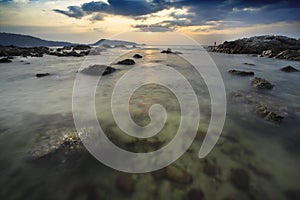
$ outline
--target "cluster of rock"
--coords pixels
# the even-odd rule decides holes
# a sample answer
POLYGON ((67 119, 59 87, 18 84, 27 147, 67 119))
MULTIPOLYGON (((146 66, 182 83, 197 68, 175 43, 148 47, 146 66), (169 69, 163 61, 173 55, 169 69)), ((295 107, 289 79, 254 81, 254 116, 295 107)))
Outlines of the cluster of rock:
POLYGON ((213 52, 218 52, 232 54, 259 54, 257 55, 272 57, 282 59, 292 60, 299 61, 300 59, 300 40, 295 39, 284 36, 274 36, 267 35, 263 36, 258 36, 247 38, 240 39, 233 41, 226 41, 222 44, 215 46, 210 47, 209 50, 213 52))
POLYGON ((112 73, 116 71, 117 69, 114 68, 109 66, 103 65, 92 65, 88 67, 83 69, 82 71, 81 69, 81 73, 94 76, 98 76, 102 75, 104 76, 112 73))
POLYGON ((88 55, 90 51, 91 47, 89 46, 84 45, 68 46, 62 47, 64 48, 53 49, 46 47, 27 47, 29 48, 22 47, 18 47, 10 45, 11 46, 1 46, 0 44, 0 57, 7 57, 18 56, 29 57, 27 56, 34 57, 41 57, 45 54, 62 57, 72 56, 75 57, 80 57, 88 55))

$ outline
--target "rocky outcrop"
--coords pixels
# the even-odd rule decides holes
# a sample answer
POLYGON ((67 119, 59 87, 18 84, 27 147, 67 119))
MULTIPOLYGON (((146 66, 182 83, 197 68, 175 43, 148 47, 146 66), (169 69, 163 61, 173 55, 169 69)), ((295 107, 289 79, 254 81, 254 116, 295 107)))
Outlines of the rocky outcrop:
POLYGON ((251 81, 251 85, 256 88, 261 89, 271 89, 275 86, 272 84, 268 81, 264 79, 258 77, 254 77, 251 81))
POLYGON ((116 71, 117 69, 114 68, 109 66, 103 65, 92 65, 82 70, 81 73, 83 73, 89 75, 98 76, 102 75, 104 76, 112 73, 116 71))
POLYGON ((286 72, 297 72, 300 71, 295 68, 291 66, 287 66, 282 68, 279 70, 286 72))
POLYGON ((217 46, 209 47, 209 50, 213 52, 218 52, 232 54, 258 54, 264 56, 272 57, 282 59, 295 60, 300 61, 300 41, 295 39, 284 36, 272 36, 266 35, 264 36, 258 36, 247 38, 240 39, 233 41, 229 41, 231 42, 225 41, 224 43, 217 46))
POLYGON ((40 47, 24 48, 12 46, 0 46, 0 57, 15 56, 21 56, 25 57, 29 56, 34 57, 41 57, 45 54, 47 54, 51 51, 50 50, 48 47, 40 47))
POLYGON ((13 62, 8 58, 1 58, 0 61, 0 63, 8 63, 13 62))
POLYGON ((135 61, 131 59, 127 59, 117 62, 118 65, 134 65, 135 63, 135 61))
POLYGON ((245 71, 237 70, 229 70, 229 73, 234 75, 245 76, 254 76, 254 72, 245 71))
POLYGON ((76 46, 66 46, 61 48, 55 49, 51 49, 47 47, 31 47, 27 48, 12 46, 0 46, 0 57, 14 56, 18 56, 29 57, 27 56, 34 57, 42 57, 46 54, 61 57, 66 57, 70 56, 75 57, 82 57, 88 55, 90 51, 91 47, 83 45, 78 45, 76 46))

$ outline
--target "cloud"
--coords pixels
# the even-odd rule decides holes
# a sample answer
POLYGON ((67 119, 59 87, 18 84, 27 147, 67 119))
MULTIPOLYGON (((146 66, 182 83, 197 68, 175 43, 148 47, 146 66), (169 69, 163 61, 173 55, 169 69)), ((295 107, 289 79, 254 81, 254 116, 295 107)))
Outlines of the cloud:
POLYGON ((54 11, 65 15, 69 17, 77 18, 77 19, 81 18, 86 15, 86 12, 84 11, 83 10, 80 6, 69 6, 67 11, 56 9, 54 9, 54 11))
POLYGON ((274 23, 284 21, 300 21, 300 15, 298 14, 300 6, 300 2, 287 0, 255 0, 251 1, 243 0, 221 0, 211 1, 189 0, 108 0, 107 2, 99 1, 93 1, 85 3, 80 6, 69 6, 67 10, 56 9, 53 11, 75 18, 80 18, 87 15, 94 15, 90 18, 92 21, 103 20, 104 15, 117 15, 131 17, 137 21, 137 25, 133 26, 136 28, 147 31, 152 30, 156 32, 159 31, 163 32, 168 31, 175 30, 180 27, 197 26, 206 25, 210 22, 222 21, 222 23, 211 25, 210 28, 205 27, 205 30, 227 28, 242 24, 240 23, 231 23, 234 21, 242 21, 245 25, 274 23), (158 13, 165 11, 171 10, 172 8, 173 12, 168 13, 168 19, 161 18, 160 22, 148 20, 154 17, 159 17, 158 13))
POLYGON ((173 31, 173 29, 166 26, 160 25, 159 24, 145 25, 140 24, 138 25, 134 25, 133 27, 138 29, 139 31, 144 32, 169 32, 173 31))

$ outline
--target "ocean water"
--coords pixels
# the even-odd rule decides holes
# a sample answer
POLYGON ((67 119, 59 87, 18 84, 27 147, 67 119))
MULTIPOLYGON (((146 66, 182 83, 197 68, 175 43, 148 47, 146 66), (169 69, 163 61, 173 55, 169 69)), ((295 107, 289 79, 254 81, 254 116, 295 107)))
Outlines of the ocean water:
MULTIPOLYGON (((102 51, 101 55, 82 58, 45 56, 41 58, 31 58, 15 57, 12 63, 0 64, 0 187, 0 199, 191 199, 196 198, 191 191, 195 190, 201 193, 205 199, 299 199, 300 187, 300 159, 299 155, 300 129, 300 90, 299 73, 284 73, 279 69, 288 65, 300 69, 300 62, 257 57, 250 55, 232 55, 217 53, 209 53, 222 75, 227 95, 227 112, 225 124, 220 138, 211 153, 203 159, 198 159, 198 153, 210 120, 211 109, 209 94, 204 81, 188 62, 179 55, 159 53, 166 46, 146 46, 140 49, 113 48, 102 51), (183 177, 177 173, 158 176, 154 173, 134 174, 123 173, 105 166, 97 160, 84 148, 72 151, 65 149, 52 151, 66 133, 76 134, 72 113, 72 96, 74 81, 80 66, 99 63, 98 57, 115 57, 115 61, 131 57, 136 53, 143 55, 143 59, 136 59, 136 66, 147 66, 147 78, 155 82, 156 78, 152 65, 159 64, 171 67, 181 73, 189 81, 196 92, 201 113, 197 137, 187 151, 171 165, 183 173, 183 177), (255 75, 266 79, 275 85, 273 89, 268 91, 259 91, 251 86, 251 77, 233 76, 227 72, 231 69, 253 71, 255 75), (268 121, 255 112, 256 106, 263 106, 285 117, 281 123, 268 121), (36 78, 35 73, 50 72, 51 76, 36 78), (189 176, 189 181, 179 181, 189 176), (243 63, 250 63, 255 65, 247 65, 243 63)), ((145 126, 150 122, 148 111, 151 105, 159 103, 165 108, 168 114, 165 126, 151 141, 137 139, 125 135, 116 125, 111 112, 110 99, 115 84, 133 66, 112 65, 120 70, 103 77, 97 86, 95 106, 97 119, 107 135, 116 145, 133 152, 146 152, 158 149, 170 142, 175 135, 180 122, 180 107, 175 95, 165 88, 156 84, 146 85, 136 90, 130 100, 130 113, 132 118, 138 125, 145 126)), ((193 46, 171 46, 172 50, 191 55, 203 50, 193 46)), ((91 81, 97 77, 90 76, 91 81)), ((83 113, 86 108, 82 106, 83 113)), ((188 132, 186 137, 190 137, 188 132)))

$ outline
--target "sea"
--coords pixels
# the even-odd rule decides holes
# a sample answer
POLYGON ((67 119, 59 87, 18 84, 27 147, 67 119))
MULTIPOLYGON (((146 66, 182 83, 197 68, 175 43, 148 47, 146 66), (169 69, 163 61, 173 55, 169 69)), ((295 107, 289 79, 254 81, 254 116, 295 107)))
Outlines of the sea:
MULTIPOLYGON (((31 200, 39 199, 48 200, 64 199, 68 200, 113 199, 212 199, 264 200, 285 199, 300 199, 300 189, 300 72, 288 73, 281 71, 281 68, 289 65, 300 70, 300 62, 248 55, 237 55, 207 52, 198 46, 143 46, 139 48, 112 48, 102 49, 99 55, 91 55, 84 57, 58 57, 46 55, 42 57, 15 57, 11 63, 0 63, 0 199, 10 200, 14 199, 31 200), (111 66, 118 69, 113 73, 103 76, 97 84, 95 92, 95 116, 108 138, 116 145, 128 151, 142 153, 156 150, 170 143, 175 136, 180 123, 181 111, 177 94, 159 84, 155 84, 163 70, 155 67, 157 65, 171 68, 181 73, 191 85, 197 97, 198 105, 189 105, 201 111, 197 134, 192 143, 184 153, 170 165, 159 170, 142 173, 134 173, 122 172, 96 159, 84 146, 77 149, 71 145, 61 145, 61 141, 70 134, 78 135, 74 121, 73 111, 74 83, 82 68, 94 64, 108 64, 99 62, 99 58, 111 58, 111 66), (145 67, 143 76, 152 83, 144 85, 135 90, 129 101, 130 116, 135 123, 143 127, 150 123, 149 110, 153 104, 158 104, 165 108, 167 118, 163 129, 150 139, 139 139, 126 135, 116 123, 111 108, 111 97, 115 86, 124 75, 136 66, 145 67), (224 84, 226 99, 226 113, 224 126, 215 146, 204 158, 199 158, 198 154, 211 120, 211 97, 205 81, 202 76, 183 56, 188 55, 196 59, 199 51, 205 51, 206 59, 215 64, 224 84), (264 78, 275 86, 270 90, 259 90, 251 85, 252 76, 236 76, 227 72, 233 69, 254 72, 256 77, 264 78), (283 117, 281 121, 273 121, 258 111, 262 107, 283 117), (115 65, 117 61, 128 58, 133 59, 133 54, 141 54, 143 58, 135 59, 136 65, 115 65), (177 54, 162 54, 161 51, 170 48, 177 54), (49 73, 52 75, 38 78, 35 73, 49 73)), ((174 77, 169 80, 178 93, 184 93, 180 80, 174 77)), ((90 105, 89 99, 82 99, 81 116, 88 118, 84 112, 90 105)), ((119 96, 125 98, 128 90, 121 90, 119 96)), ((85 75, 87 79, 96 80, 97 76, 85 75)), ((186 131, 186 137, 194 137, 186 131)))

